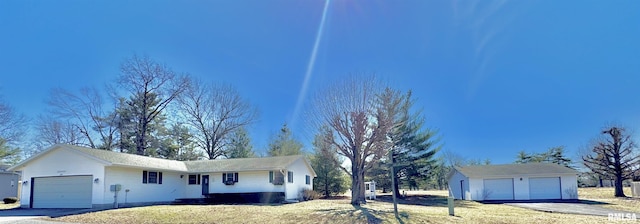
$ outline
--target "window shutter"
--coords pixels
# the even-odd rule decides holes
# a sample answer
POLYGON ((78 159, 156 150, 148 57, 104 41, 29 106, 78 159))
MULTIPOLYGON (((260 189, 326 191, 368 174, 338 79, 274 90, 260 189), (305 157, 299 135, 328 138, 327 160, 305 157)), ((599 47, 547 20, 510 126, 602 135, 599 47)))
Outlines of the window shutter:
POLYGON ((222 176, 222 183, 225 183, 226 179, 226 173, 223 173, 222 176))
POLYGON ((161 184, 162 184, 162 172, 158 172, 159 177, 158 178, 158 183, 161 184))
POLYGON ((200 185, 201 183, 201 176, 199 173, 197 176, 197 185, 200 185))
POLYGON ((143 171, 142 182, 143 183, 147 183, 147 171, 143 171))
POLYGON ((238 173, 234 173, 234 182, 238 182, 238 173))
POLYGON ((273 171, 269 171, 269 183, 273 183, 273 171))

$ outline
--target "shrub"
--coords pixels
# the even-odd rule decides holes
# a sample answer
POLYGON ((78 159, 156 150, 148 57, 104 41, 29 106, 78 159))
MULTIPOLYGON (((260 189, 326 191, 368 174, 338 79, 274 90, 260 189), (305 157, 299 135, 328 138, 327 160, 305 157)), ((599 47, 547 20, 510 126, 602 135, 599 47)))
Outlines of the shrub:
POLYGON ((18 198, 14 197, 6 197, 8 198, 4 198, 3 200, 5 204, 12 204, 17 202, 18 200, 18 198))
POLYGON ((313 200, 319 198, 320 194, 317 192, 313 190, 309 189, 303 189, 301 193, 301 200, 304 201, 313 200))

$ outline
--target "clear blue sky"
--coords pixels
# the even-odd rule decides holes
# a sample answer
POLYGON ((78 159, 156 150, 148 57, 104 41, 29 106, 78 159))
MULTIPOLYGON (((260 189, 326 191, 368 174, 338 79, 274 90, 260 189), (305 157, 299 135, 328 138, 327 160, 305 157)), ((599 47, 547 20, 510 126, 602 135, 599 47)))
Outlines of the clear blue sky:
POLYGON ((0 93, 6 102, 31 118, 45 111, 45 99, 50 88, 78 89, 84 86, 100 86, 115 79, 121 62, 135 53, 147 55, 180 71, 208 80, 231 83, 261 111, 260 121, 249 129, 256 147, 260 149, 266 147, 270 135, 277 131, 284 122, 292 123, 294 133, 307 143, 303 119, 295 114, 299 93, 306 92, 302 102, 311 94, 329 83, 354 72, 375 72, 396 88, 413 91, 427 118, 427 124, 440 130, 445 148, 469 158, 490 159, 495 163, 511 163, 519 150, 539 152, 553 146, 564 145, 572 156, 589 142, 607 122, 618 122, 636 131, 640 120, 640 1, 631 0, 610 2, 574 0, 552 1, 352 1, 330 1, 307 91, 301 91, 318 32, 325 2, 320 0, 304 1, 272 1, 254 0, 232 1, 40 1, 2 0, 0 4, 0 93))

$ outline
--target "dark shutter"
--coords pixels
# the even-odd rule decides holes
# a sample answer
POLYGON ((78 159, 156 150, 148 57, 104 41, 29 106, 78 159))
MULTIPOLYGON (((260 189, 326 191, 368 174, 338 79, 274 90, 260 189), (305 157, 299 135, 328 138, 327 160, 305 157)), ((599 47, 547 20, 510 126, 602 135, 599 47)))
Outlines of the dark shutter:
POLYGON ((143 177, 142 183, 147 183, 147 171, 143 171, 143 174, 142 179, 143 177))
POLYGON ((273 171, 269 171, 269 183, 273 183, 273 171))
POLYGON ((225 183, 226 179, 226 173, 223 173, 222 176, 222 183, 225 183))
POLYGON ((201 176, 199 173, 197 176, 197 185, 200 185, 201 183, 201 176))
POLYGON ((238 173, 234 173, 234 182, 238 182, 238 173))
POLYGON ((162 184, 162 172, 158 172, 159 178, 158 176, 159 180, 158 178, 158 184, 162 184))

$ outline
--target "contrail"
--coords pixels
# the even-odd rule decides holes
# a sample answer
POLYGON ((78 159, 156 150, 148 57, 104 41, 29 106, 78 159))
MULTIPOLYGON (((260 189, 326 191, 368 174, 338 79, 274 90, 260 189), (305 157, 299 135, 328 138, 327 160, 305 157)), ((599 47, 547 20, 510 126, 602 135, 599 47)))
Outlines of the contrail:
POLYGON ((322 36, 323 32, 330 0, 326 0, 323 11, 320 23, 315 40, 312 51, 311 56, 309 61, 302 86, 299 93, 294 111, 292 118, 291 125, 294 126, 306 95, 306 94, 313 70, 316 59, 318 49, 322 36))

